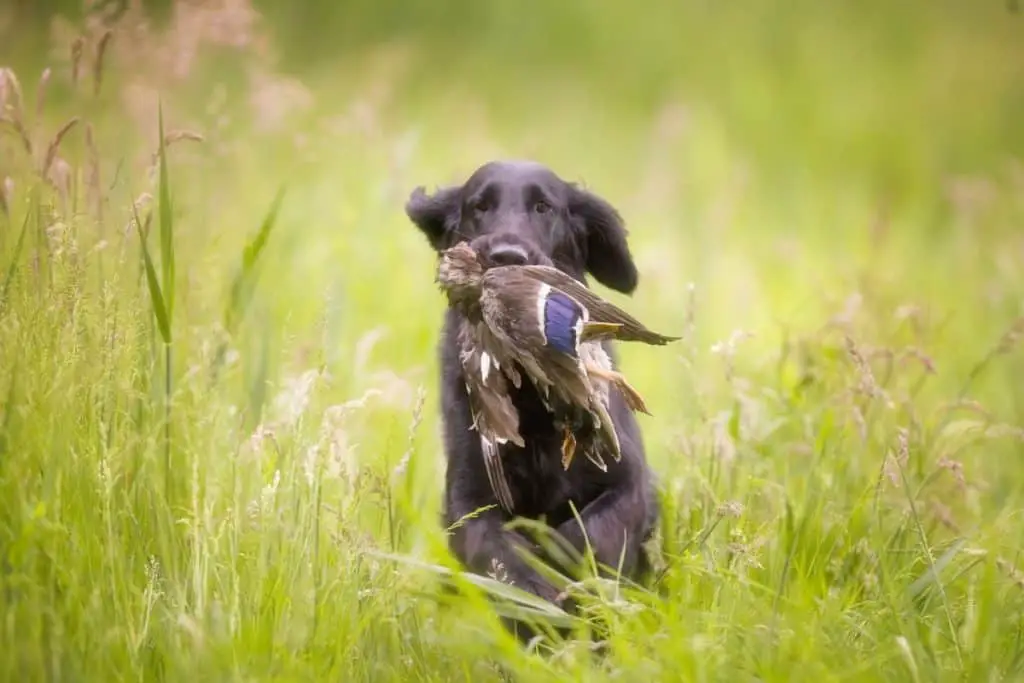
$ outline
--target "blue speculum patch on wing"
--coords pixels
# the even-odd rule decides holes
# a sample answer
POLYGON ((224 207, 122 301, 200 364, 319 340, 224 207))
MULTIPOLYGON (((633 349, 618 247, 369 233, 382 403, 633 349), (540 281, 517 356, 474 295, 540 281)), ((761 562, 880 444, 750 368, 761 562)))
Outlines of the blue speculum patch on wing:
POLYGON ((559 292, 552 292, 547 296, 544 306, 544 330, 548 346, 574 357, 577 353, 576 344, 576 326, 582 315, 582 311, 578 304, 569 297, 559 292))

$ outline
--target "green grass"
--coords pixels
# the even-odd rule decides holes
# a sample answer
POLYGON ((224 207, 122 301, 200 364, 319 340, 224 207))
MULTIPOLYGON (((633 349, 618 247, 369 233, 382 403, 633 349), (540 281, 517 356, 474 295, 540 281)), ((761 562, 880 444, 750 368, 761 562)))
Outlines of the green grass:
MULTIPOLYGON (((446 35, 404 33, 389 44, 306 51, 324 55, 300 74, 314 102, 267 129, 248 97, 267 87, 245 81, 256 53, 208 50, 181 80, 167 76, 168 64, 112 50, 95 94, 91 63, 75 85, 66 57, 0 53, 16 70, 22 92, 0 122, 0 184, 10 177, 0 214, 0 671, 5 680, 500 680, 502 669, 521 680, 851 681, 1017 680, 1024 671, 1024 468, 1024 355, 1024 212, 1018 104, 1024 100, 1019 19, 996 6, 969 12, 950 3, 877 13, 855 8, 796 12, 657 5, 631 23, 609 3, 591 12, 586 36, 571 33, 583 13, 571 2, 543 14, 480 9, 459 53, 446 35), (411 188, 459 181, 485 158, 536 156, 609 198, 626 215, 642 279, 632 299, 604 292, 661 332, 686 335, 678 346, 620 349, 625 371, 655 413, 641 421, 664 503, 660 581, 646 588, 590 580, 573 587, 585 609, 577 627, 603 622, 609 653, 593 658, 585 638, 556 643, 546 655, 522 650, 502 630, 484 593, 502 597, 500 610, 566 624, 564 616, 491 578, 462 576, 446 551, 438 514, 442 477, 435 353, 442 301, 432 284, 433 257, 400 208, 411 188), (456 600, 438 589, 449 574, 469 592, 456 600), (526 15, 543 30, 520 43, 526 15)), ((283 36, 301 26, 276 13, 283 36)))

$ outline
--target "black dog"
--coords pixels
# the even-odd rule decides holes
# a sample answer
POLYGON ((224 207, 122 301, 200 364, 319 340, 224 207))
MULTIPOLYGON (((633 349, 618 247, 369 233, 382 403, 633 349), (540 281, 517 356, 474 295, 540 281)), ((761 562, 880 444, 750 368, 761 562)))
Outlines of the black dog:
MULTIPOLYGON (((503 570, 510 583, 550 601, 558 603, 558 590, 516 554, 515 544, 543 557, 537 546, 520 533, 502 528, 514 515, 544 521, 582 554, 588 541, 598 563, 620 570, 623 577, 638 579, 650 569, 641 547, 652 531, 660 513, 637 421, 614 390, 609 408, 621 440, 622 459, 618 463, 607 456, 608 472, 603 472, 584 458, 576 458, 567 472, 560 462, 561 437, 531 384, 525 381, 515 397, 526 449, 504 445, 501 460, 514 505, 511 511, 501 507, 488 477, 478 435, 474 430, 455 340, 460 314, 447 310, 440 342, 442 407, 447 465, 444 515, 446 527, 488 505, 487 510, 461 521, 448 540, 453 553, 472 571, 480 574, 503 570), (582 530, 569 503, 576 507, 583 524, 582 530)), ((429 197, 421 186, 413 191, 406 205, 406 213, 437 252, 465 239, 491 264, 551 264, 585 283, 585 271, 618 292, 630 293, 637 287, 638 273, 627 244, 626 232, 619 214, 606 200, 565 181, 541 164, 530 162, 491 162, 476 170, 464 185, 444 188, 429 197)))

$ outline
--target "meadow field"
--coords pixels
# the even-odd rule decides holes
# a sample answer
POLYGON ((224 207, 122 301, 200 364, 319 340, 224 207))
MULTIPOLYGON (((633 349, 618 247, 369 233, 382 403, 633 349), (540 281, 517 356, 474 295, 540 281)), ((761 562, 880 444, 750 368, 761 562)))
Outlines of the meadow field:
POLYGON ((1024 680, 1024 17, 1012 2, 675 2, 652 0, 640 9, 610 0, 474 4, 465 0, 307 4, 249 0, 64 2, 0 6, 0 677, 10 681, 849 681, 1024 680), (443 476, 435 346, 444 303, 433 282, 434 256, 402 210, 411 189, 461 182, 477 165, 497 157, 536 158, 612 201, 626 219, 642 283, 631 298, 600 290, 657 330, 684 338, 668 348, 619 347, 624 370, 652 408, 640 421, 663 501, 656 581, 645 587, 592 578, 565 586, 583 606, 576 619, 525 598, 495 577, 467 578, 447 553, 438 515, 443 476), (576 627, 576 635, 542 651, 521 647, 499 626, 498 611, 576 627), (605 650, 595 657, 588 629, 598 623, 605 650), (441 592, 442 579, 466 588, 460 597, 441 592))

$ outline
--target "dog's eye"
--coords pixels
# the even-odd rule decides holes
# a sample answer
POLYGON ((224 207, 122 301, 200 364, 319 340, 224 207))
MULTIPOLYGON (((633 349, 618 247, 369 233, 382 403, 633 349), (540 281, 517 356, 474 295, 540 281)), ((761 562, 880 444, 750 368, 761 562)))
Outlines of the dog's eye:
POLYGON ((485 213, 489 211, 493 208, 492 203, 489 199, 483 198, 474 203, 473 210, 478 213, 485 213))
POLYGON ((543 200, 538 200, 533 206, 533 211, 539 214, 544 214, 550 211, 551 207, 548 203, 543 200))

